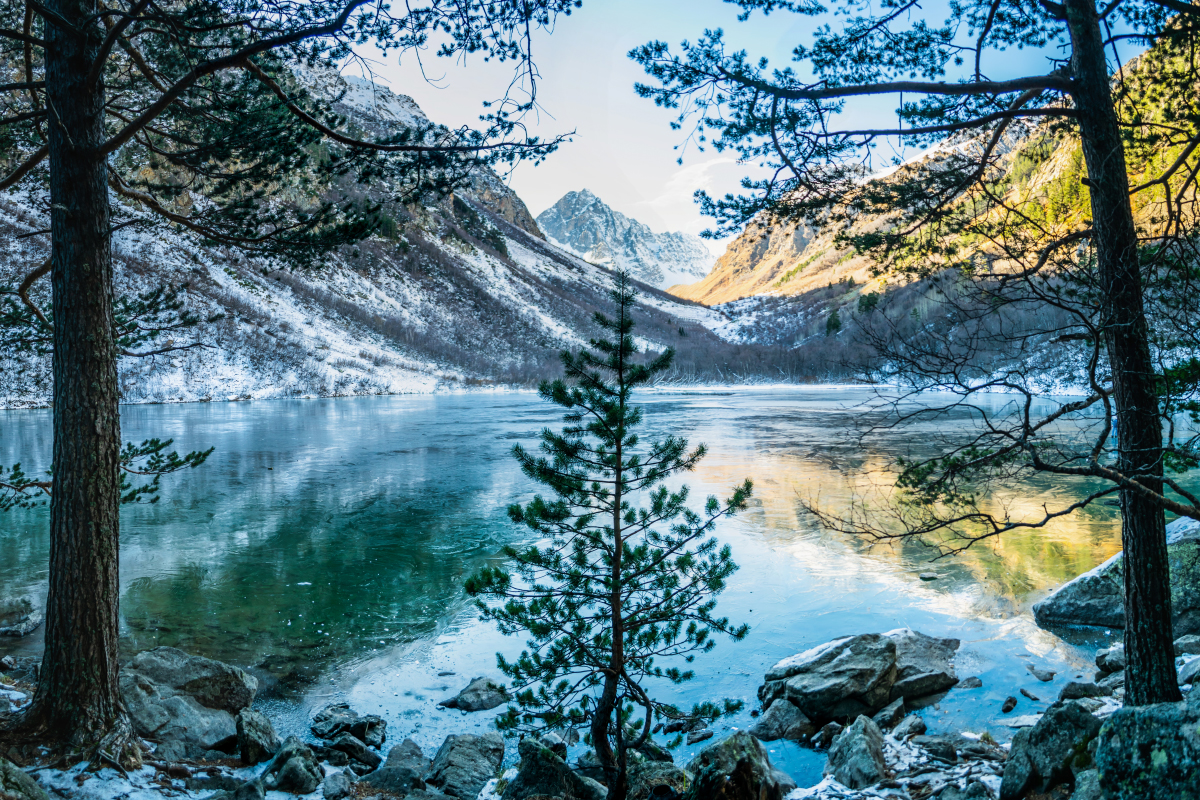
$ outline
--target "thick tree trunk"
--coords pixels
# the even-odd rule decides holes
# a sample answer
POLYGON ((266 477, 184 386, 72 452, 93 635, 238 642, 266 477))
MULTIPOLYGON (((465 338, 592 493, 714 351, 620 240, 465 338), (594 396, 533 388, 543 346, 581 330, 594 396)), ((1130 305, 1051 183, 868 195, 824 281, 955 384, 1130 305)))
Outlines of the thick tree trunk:
MULTIPOLYGON (((1117 421, 1118 468, 1156 492, 1162 492, 1162 435, 1145 312, 1136 233, 1129 196, 1129 183, 1098 18, 1093 0, 1067 0, 1065 4, 1073 50, 1071 69, 1076 86, 1073 95, 1079 117, 1082 145, 1088 171, 1097 267, 1104 296, 1104 338, 1112 372, 1117 421)), ((1170 587, 1163 507, 1151 499, 1130 490, 1121 491, 1124 553, 1127 669, 1126 704, 1137 705, 1180 700, 1173 655, 1170 587)))
POLYGON ((116 351, 113 330, 113 277, 106 159, 98 150, 104 139, 104 87, 85 84, 103 35, 94 19, 99 7, 94 0, 48 0, 48 4, 64 21, 80 21, 79 30, 68 30, 53 21, 46 24, 46 85, 50 111, 49 144, 54 332, 53 337, 53 471, 50 510, 51 541, 44 655, 35 699, 22 724, 31 739, 51 743, 88 758, 133 763, 139 760, 118 689, 119 420, 116 351))

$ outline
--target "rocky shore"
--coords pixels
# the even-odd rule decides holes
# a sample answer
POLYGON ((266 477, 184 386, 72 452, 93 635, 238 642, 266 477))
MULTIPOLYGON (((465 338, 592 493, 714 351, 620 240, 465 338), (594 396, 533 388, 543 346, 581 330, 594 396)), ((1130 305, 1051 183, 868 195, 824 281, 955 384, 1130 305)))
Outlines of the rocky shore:
MULTIPOLYGON (((630 800, 865 800, 869 798, 960 800, 1112 800, 1200 798, 1200 693, 1191 689, 1200 677, 1200 524, 1184 520, 1170 525, 1176 624, 1184 633, 1175 643, 1176 667, 1185 702, 1123 709, 1125 657, 1121 644, 1098 652, 1092 676, 1057 676, 1046 664, 1026 663, 1028 672, 1047 692, 1022 688, 998 703, 995 688, 986 700, 980 677, 958 674, 959 641, 906 629, 844 636, 781 660, 764 673, 748 730, 711 727, 690 718, 663 720, 655 733, 685 736, 689 745, 709 742, 687 762, 677 764, 669 751, 650 741, 630 759, 630 800), (825 753, 824 780, 803 788, 771 762, 766 743, 785 740, 825 753), (979 730, 946 730, 936 715, 943 698, 978 692, 979 730), (998 719, 1013 735, 993 737, 998 719)), ((413 740, 390 741, 385 720, 338 703, 316 712, 304 735, 280 738, 271 719, 254 706, 259 686, 254 676, 238 667, 165 647, 138 653, 121 671, 119 684, 136 731, 144 739, 145 767, 135 772, 67 770, 0 760, 0 800, 49 800, 49 795, 84 800, 288 800, 356 800, 373 795, 420 800, 601 800, 607 796, 603 771, 576 731, 506 741, 498 732, 453 734, 428 754, 413 740)), ((1034 609, 1044 624, 1092 620, 1121 623, 1119 557, 1061 587, 1034 609)), ((0 716, 28 705, 36 675, 35 659, 0 658, 0 716)), ((500 707, 511 699, 503 684, 481 676, 438 705, 467 715, 500 707)), ((0 635, 26 635, 42 621, 27 600, 0 603, 0 635)))

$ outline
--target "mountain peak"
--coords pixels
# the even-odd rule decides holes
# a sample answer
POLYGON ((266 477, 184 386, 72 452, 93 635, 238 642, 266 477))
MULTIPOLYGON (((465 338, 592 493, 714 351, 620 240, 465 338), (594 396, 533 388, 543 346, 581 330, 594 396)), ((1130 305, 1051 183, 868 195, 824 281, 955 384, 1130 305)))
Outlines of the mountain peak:
POLYGON ((537 217, 538 225, 554 243, 590 262, 610 267, 627 269, 638 280, 662 288, 682 283, 692 283, 706 276, 716 260, 704 241, 693 235, 679 232, 655 233, 649 227, 614 210, 588 189, 569 192, 537 217))

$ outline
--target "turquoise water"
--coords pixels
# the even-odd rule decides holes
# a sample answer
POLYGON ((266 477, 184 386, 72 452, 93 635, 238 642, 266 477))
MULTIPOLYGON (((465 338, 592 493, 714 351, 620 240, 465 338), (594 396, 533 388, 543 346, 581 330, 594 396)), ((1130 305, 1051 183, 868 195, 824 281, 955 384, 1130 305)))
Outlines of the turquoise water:
MULTIPOLYGON (((435 710, 435 704, 477 674, 496 674, 494 652, 519 650, 521 645, 476 620, 460 589, 465 577, 525 533, 509 524, 503 508, 533 491, 508 454, 514 442, 532 443, 541 427, 556 424, 560 414, 534 394, 476 394, 124 407, 125 438, 174 437, 180 449, 217 448, 204 467, 167 480, 160 504, 125 508, 122 518, 122 642, 126 653, 164 644, 254 668, 265 683, 261 701, 287 731, 300 732, 312 710, 337 698, 388 719, 393 740, 410 734, 428 749, 446 734, 488 724, 489 716, 435 710)), ((860 405, 872 396, 857 388, 649 392, 642 396, 651 433, 680 433, 709 445, 710 455, 687 480, 697 499, 753 477, 757 490, 751 509, 720 529, 740 566, 718 610, 753 627, 744 643, 724 643, 695 665, 700 677, 686 688, 657 687, 661 697, 689 704, 700 698, 742 697, 748 708, 720 728, 745 727, 762 674, 778 659, 840 635, 907 627, 964 640, 958 661, 959 677, 982 676, 984 689, 953 692, 925 714, 932 728, 1012 733, 999 724, 999 704, 1023 686, 1050 700, 1061 682, 1085 673, 1093 651, 1113 634, 1087 631, 1068 642, 1034 627, 1028 608, 1051 588, 1101 562, 1120 549, 1114 509, 1102 506, 1040 531, 980 545, 961 556, 931 563, 936 553, 916 543, 875 547, 822 530, 800 505, 806 499, 836 513, 885 486, 896 455, 930 453, 940 434, 965 424, 961 416, 873 436, 864 446, 846 438, 847 429, 875 417, 860 405), (1027 662, 1044 663, 1061 674, 1056 684, 1040 684, 1024 670, 1027 662), (940 573, 933 583, 917 578, 928 570, 940 573)), ((29 594, 44 601, 48 547, 45 509, 9 513, 0 522, 0 595, 29 594)), ((0 411, 0 462, 44 470, 50 447, 48 411, 0 411)), ((999 489, 989 500, 1016 513, 1077 495, 1082 485, 1032 481, 999 489)), ((775 742, 772 755, 803 785, 817 782, 823 755, 775 742)), ((0 644, 0 654, 38 650, 37 637, 0 644)), ((1018 714, 1043 707, 1023 700, 1018 714)))

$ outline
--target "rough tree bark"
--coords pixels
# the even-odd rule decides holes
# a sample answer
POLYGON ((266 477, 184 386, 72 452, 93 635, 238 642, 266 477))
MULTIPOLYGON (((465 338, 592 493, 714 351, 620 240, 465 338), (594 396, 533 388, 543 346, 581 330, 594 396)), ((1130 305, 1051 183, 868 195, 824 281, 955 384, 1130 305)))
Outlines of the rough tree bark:
MULTIPOLYGON (((1121 470, 1157 493, 1162 491, 1162 433, 1144 304, 1136 232, 1129 196, 1130 188, 1116 112, 1113 104, 1100 24, 1093 0, 1066 0, 1065 9, 1072 42, 1072 74, 1076 85, 1073 96, 1077 108, 1083 150, 1088 173, 1097 266, 1104 298, 1104 340, 1112 371, 1117 423, 1118 456, 1121 470)), ((1153 500, 1127 488, 1121 494, 1126 623, 1125 636, 1127 667, 1126 704, 1139 705, 1181 700, 1174 663, 1168 559, 1163 508, 1153 500)))
POLYGON ((118 689, 119 411, 113 316, 113 277, 106 157, 99 151, 105 137, 103 82, 88 86, 87 77, 104 35, 95 16, 100 9, 95 0, 46 0, 57 21, 46 23, 46 57, 51 215, 53 310, 53 471, 50 507, 50 557, 44 655, 34 701, 16 728, 26 742, 52 743, 71 755, 132 766, 141 760, 118 689))

